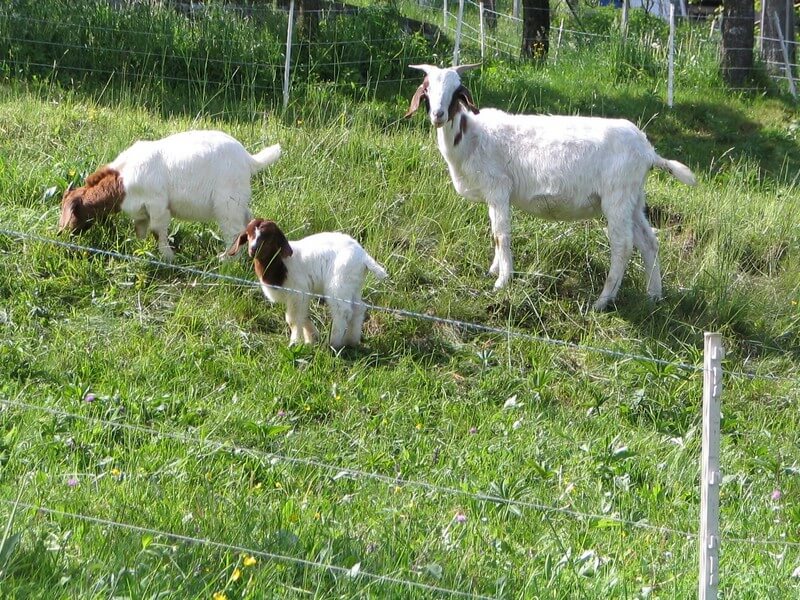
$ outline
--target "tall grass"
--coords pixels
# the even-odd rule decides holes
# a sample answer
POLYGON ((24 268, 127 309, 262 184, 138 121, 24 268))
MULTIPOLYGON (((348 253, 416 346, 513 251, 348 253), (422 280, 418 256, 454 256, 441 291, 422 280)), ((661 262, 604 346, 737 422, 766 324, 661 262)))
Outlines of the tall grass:
MULTIPOLYGON (((500 327, 524 334, 503 336, 372 310, 361 349, 336 355, 323 348, 289 348, 281 309, 267 305, 257 289, 133 261, 124 261, 0 235, 0 401, 31 403, 53 411, 0 407, 0 572, 4 598, 136 597, 433 598, 433 592, 358 577, 363 571, 500 598, 685 598, 696 593, 696 539, 636 526, 635 522, 690 532, 697 529, 700 375, 693 370, 533 341, 543 337, 699 365, 703 330, 722 330, 727 348, 726 370, 776 375, 776 380, 727 375, 724 391, 721 585, 726 598, 795 597, 798 547, 731 542, 750 537, 798 542, 798 369, 800 342, 796 109, 779 98, 738 96, 720 88, 710 66, 679 94, 671 112, 658 92, 657 55, 640 48, 623 70, 608 52, 561 54, 557 63, 538 67, 492 62, 467 81, 480 103, 518 110, 624 116, 643 126, 662 155, 682 159, 697 172, 701 184, 691 190, 658 173, 648 181, 648 203, 660 242, 667 298, 648 305, 641 262, 635 256, 613 313, 587 312, 608 270, 607 241, 599 223, 549 223, 514 213, 515 281, 507 291, 495 292, 485 274, 492 253, 486 209, 457 198, 425 120, 402 120, 417 74, 396 95, 351 91, 322 80, 302 91, 285 113, 254 102, 246 83, 227 84, 220 96, 118 80, 68 83, 56 77, 10 76, 0 86, 0 224, 5 228, 54 237, 60 192, 134 141, 194 127, 225 128, 252 150, 280 140, 286 155, 254 180, 254 213, 278 220, 291 238, 333 228, 353 234, 391 273, 386 283, 368 279, 365 298, 372 303, 500 327), (351 569, 352 576, 199 544, 8 505, 16 499, 31 504, 351 569), (535 504, 595 515, 537 510, 535 504)), ((248 261, 218 264, 222 243, 212 225, 174 224, 177 264, 252 280, 248 261)), ((121 216, 74 239, 75 243, 156 259, 154 240, 136 240, 130 221, 121 216)), ((325 306, 313 313, 325 330, 325 306)))

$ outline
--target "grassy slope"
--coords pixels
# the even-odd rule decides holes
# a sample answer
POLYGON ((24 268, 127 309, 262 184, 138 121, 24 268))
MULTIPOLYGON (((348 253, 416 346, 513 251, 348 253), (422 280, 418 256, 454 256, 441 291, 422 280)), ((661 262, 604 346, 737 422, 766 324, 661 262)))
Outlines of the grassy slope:
MULTIPOLYGON (((253 289, 0 236, 0 393, 5 398, 121 422, 461 489, 696 531, 700 377, 696 374, 518 339, 504 339, 373 311, 363 348, 337 357, 320 348, 287 351, 282 313, 253 289), (521 406, 502 409, 513 394, 521 406)), ((99 101, 54 88, 33 92, 14 84, 0 88, 0 221, 3 227, 54 235, 58 197, 43 197, 46 189, 81 177, 134 140, 194 127, 224 127, 252 149, 280 140, 286 157, 254 182, 255 213, 278 219, 293 236, 336 228, 353 233, 392 273, 388 283, 367 282, 370 302, 515 329, 539 335, 697 364, 704 329, 725 333, 730 366, 794 377, 798 363, 798 195, 789 178, 797 172, 797 114, 778 100, 740 99, 687 81, 672 112, 646 84, 608 82, 601 68, 563 65, 543 70, 489 68, 471 83, 481 103, 533 110, 627 116, 645 126, 660 153, 690 163, 702 182, 691 191, 660 174, 652 175, 647 189, 660 229, 667 299, 656 307, 647 306, 639 257, 628 271, 615 313, 586 314, 607 269, 607 244, 598 224, 551 224, 515 214, 516 282, 497 294, 483 274, 491 259, 486 208, 465 203, 453 193, 432 133, 423 121, 397 122, 405 101, 359 105, 310 99, 294 106, 294 118, 160 116, 159 105, 134 107, 108 95, 99 101)), ((685 598, 696 589, 696 542, 608 522, 487 504, 461 496, 349 477, 314 467, 272 462, 257 452, 235 452, 31 411, 1 410, 0 420, 0 496, 68 510, 285 554, 477 593, 535 598, 630 598, 651 587, 660 598, 685 598), (460 510, 468 521, 452 523, 460 510)), ((21 511, 12 528, 23 536, 0 573, 7 597, 208 597, 226 587, 229 597, 430 597, 407 587, 377 585, 265 560, 245 569, 237 553, 21 511), (244 576, 228 581, 237 564, 244 576)), ((733 378, 725 395, 723 517, 726 535, 796 539, 799 513, 797 384, 733 378)), ((796 594, 797 550, 726 544, 721 575, 727 598, 789 597, 796 594)), ((250 278, 247 262, 219 265, 212 256, 222 248, 207 227, 182 224, 177 228, 178 264, 250 278)), ((79 243, 141 256, 155 252, 152 240, 137 241, 126 218, 81 236, 79 243)))

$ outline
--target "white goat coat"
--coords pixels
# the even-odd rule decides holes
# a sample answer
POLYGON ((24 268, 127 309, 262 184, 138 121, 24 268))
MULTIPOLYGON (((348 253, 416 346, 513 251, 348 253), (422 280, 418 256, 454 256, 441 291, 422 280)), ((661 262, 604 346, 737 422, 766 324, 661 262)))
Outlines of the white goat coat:
MULTIPOLYGON (((314 234, 297 241, 289 241, 293 255, 280 258, 287 270, 286 278, 280 289, 261 282, 263 293, 270 301, 286 305, 286 321, 291 330, 290 345, 301 342, 314 343, 318 334, 307 313, 312 296, 294 293, 290 290, 325 296, 332 318, 330 345, 336 349, 346 346, 356 346, 360 343, 366 307, 362 302, 362 291, 367 271, 371 271, 379 280, 388 277, 385 269, 373 259, 357 241, 348 235, 337 232, 325 232, 314 234)), ((258 239, 250 239, 250 245, 258 245, 258 239)))
POLYGON ((641 130, 628 120, 585 117, 529 115, 516 115, 490 108, 478 110, 460 79, 461 73, 475 66, 471 65, 441 69, 431 65, 411 65, 427 74, 414 96, 407 116, 417 109, 422 98, 427 99, 429 120, 437 129, 438 147, 447 164, 456 191, 466 199, 487 203, 494 238, 495 254, 489 272, 497 275, 496 288, 505 287, 514 269, 510 241, 512 206, 546 219, 571 220, 592 218, 603 215, 607 220, 612 262, 604 287, 593 308, 603 310, 616 296, 634 245, 642 253, 648 280, 648 295, 659 299, 662 292, 657 240, 645 215, 644 184, 651 167, 663 168, 686 185, 695 185, 694 175, 684 164, 659 157, 641 130))
POLYGON ((251 176, 278 159, 281 152, 280 145, 273 145, 251 156, 238 140, 221 131, 196 130, 178 133, 156 141, 137 141, 107 166, 120 172, 125 191, 125 197, 120 208, 135 220, 138 235, 144 236, 148 229, 156 234, 162 252, 167 259, 173 255, 167 241, 167 229, 170 217, 194 221, 217 221, 227 242, 231 243, 250 220, 251 176))
POLYGON ((601 199, 615 195, 619 189, 634 193, 640 189, 657 155, 643 133, 629 121, 620 119, 523 115, 512 115, 490 107, 475 115, 460 113, 458 118, 467 119, 468 127, 457 147, 447 140, 448 130, 444 127, 438 129, 438 146, 447 163, 456 192, 468 199, 483 202, 486 189, 508 190, 511 204, 538 217, 554 220, 581 220, 602 216, 601 199))
MULTIPOLYGON (((287 257, 281 258, 287 269, 287 276, 281 287, 351 301, 360 301, 363 284, 368 270, 373 271, 380 279, 387 276, 385 271, 366 251, 357 241, 350 236, 339 232, 323 232, 308 236, 298 241, 289 241, 293 254, 287 257)), ((266 297, 273 302, 284 303, 298 299, 304 296, 262 284, 262 289, 266 297)))

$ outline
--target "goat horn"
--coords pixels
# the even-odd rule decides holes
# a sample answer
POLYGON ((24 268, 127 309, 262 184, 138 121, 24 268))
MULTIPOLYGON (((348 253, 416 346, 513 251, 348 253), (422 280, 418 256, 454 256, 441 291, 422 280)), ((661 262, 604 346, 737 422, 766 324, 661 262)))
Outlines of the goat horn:
POLYGON ((423 71, 427 74, 431 73, 430 72, 438 70, 437 66, 426 64, 420 64, 416 65, 407 65, 411 68, 423 71))
POLYGON ((479 62, 474 64, 470 64, 460 65, 452 67, 456 72, 460 75, 470 70, 478 68, 482 66, 479 62))

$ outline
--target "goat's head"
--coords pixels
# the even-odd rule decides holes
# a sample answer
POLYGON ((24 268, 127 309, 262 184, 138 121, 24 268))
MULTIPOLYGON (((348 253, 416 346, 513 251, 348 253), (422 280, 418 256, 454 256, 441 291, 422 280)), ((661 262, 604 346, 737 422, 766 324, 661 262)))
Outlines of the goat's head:
POLYGON ((59 223, 59 232, 68 231, 77 233, 87 230, 96 219, 119 209, 125 194, 119 172, 107 167, 102 167, 87 177, 84 186, 73 189, 71 183, 62 195, 61 212, 59 223))
POLYGON ((418 65, 408 65, 412 68, 424 71, 426 75, 422 83, 415 93, 405 117, 412 115, 418 109, 421 102, 425 104, 432 124, 438 128, 454 118, 459 109, 459 104, 463 103, 469 110, 476 114, 479 112, 468 89, 462 84, 460 75, 469 70, 481 66, 477 64, 464 65, 442 69, 432 65, 422 64, 418 65))
POLYGON ((71 183, 63 194, 61 204, 61 212, 58 232, 61 233, 67 231, 78 233, 87 230, 91 225, 93 220, 88 218, 84 206, 84 197, 85 187, 72 188, 71 183))
POLYGON ((262 219, 253 219, 239 235, 237 239, 227 251, 228 255, 233 256, 238 253, 242 245, 247 244, 249 256, 268 265, 277 257, 284 258, 291 256, 293 251, 285 235, 275 222, 262 219))

